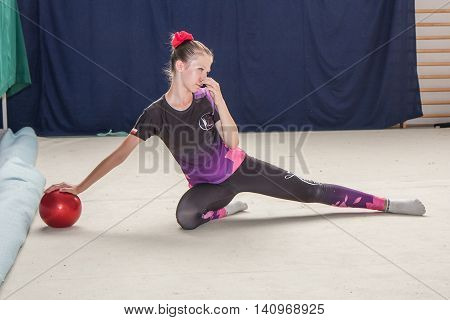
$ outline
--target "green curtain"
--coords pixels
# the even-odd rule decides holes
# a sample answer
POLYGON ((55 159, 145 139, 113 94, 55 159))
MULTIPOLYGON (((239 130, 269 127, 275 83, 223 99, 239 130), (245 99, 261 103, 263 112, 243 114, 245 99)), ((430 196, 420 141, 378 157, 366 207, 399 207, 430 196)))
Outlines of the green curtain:
POLYGON ((22 28, 16 0, 0 0, 0 96, 6 92, 8 97, 21 90, 25 87, 31 84, 31 79, 28 64, 22 28))

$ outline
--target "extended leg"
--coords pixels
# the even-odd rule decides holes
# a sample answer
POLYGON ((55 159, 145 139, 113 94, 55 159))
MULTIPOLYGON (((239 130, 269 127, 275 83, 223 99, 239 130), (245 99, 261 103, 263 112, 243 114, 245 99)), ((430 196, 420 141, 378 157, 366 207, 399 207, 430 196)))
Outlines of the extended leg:
POLYGON ((241 192, 253 192, 284 199, 302 202, 313 203, 320 203, 340 207, 348 207, 369 209, 383 211, 387 209, 388 200, 384 198, 379 197, 356 190, 337 185, 320 183, 300 178, 294 174, 270 164, 248 156, 241 167, 230 179, 232 184, 241 192))
POLYGON ((314 182, 314 181, 303 179, 285 170, 279 168, 270 164, 248 156, 236 173, 229 179, 231 184, 240 192, 253 192, 284 199, 302 202, 319 203, 340 207, 362 208, 393 213, 416 215, 423 215, 426 211, 425 207, 419 199, 389 199, 380 197, 338 185, 314 182))

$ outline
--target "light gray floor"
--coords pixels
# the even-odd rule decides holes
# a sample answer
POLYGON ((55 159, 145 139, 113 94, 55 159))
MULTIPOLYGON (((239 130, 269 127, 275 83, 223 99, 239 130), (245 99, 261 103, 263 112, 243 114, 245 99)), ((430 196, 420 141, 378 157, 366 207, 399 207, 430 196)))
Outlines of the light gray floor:
MULTIPOLYGON (((250 154, 295 172, 300 176, 318 181, 338 184, 381 196, 422 199, 427 209, 427 216, 421 217, 376 213, 366 210, 332 207, 320 204, 303 204, 246 193, 236 198, 249 203, 249 209, 241 214, 206 224, 193 231, 184 231, 176 224, 175 211, 178 199, 188 189, 184 178, 160 143, 144 145, 133 153, 128 160, 80 196, 83 202, 83 215, 74 227, 67 229, 52 229, 45 226, 37 214, 26 242, 0 291, 0 298, 17 299, 441 299, 450 297, 450 209, 449 202, 450 165, 450 129, 410 128, 367 131, 354 131, 272 134, 241 134, 242 145, 250 154), (158 161, 155 172, 151 174, 150 162, 140 166, 139 160, 144 155, 158 161), (292 147, 306 138, 299 157, 292 147)), ((77 183, 120 143, 123 138, 76 137, 72 138, 39 138, 39 154, 37 166, 46 177, 48 185, 63 181, 77 183)))

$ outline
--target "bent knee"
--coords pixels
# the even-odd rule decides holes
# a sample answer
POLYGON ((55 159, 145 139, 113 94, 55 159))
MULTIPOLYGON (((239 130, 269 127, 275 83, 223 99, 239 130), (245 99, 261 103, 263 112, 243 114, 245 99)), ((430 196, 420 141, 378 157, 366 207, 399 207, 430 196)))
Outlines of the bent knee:
POLYGON ((183 230, 192 230, 196 228, 201 224, 197 223, 196 223, 192 221, 188 221, 181 219, 181 220, 177 218, 177 221, 179 225, 180 225, 183 230))
POLYGON ((192 230, 196 228, 200 225, 202 224, 202 220, 200 216, 196 210, 182 210, 178 209, 176 213, 176 218, 178 223, 181 227, 182 229, 187 230, 192 230))

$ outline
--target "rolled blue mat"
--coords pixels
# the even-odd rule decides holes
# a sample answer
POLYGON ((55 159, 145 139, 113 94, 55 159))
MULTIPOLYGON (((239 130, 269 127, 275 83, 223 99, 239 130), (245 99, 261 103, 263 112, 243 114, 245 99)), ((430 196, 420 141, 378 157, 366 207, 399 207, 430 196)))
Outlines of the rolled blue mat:
POLYGON ((9 130, 1 137, 0 144, 0 284, 3 282, 7 274, 14 263, 18 253, 26 238, 32 221, 37 211, 38 207, 45 185, 45 178, 34 166, 37 155, 37 139, 32 128, 25 128, 14 134, 9 130))
POLYGON ((5 132, 1 138, 0 143, 0 166, 8 159, 13 157, 17 157, 25 162, 35 166, 37 155, 37 147, 38 149, 37 139, 36 135, 33 129, 29 127, 25 127, 14 133, 9 129, 5 132))

